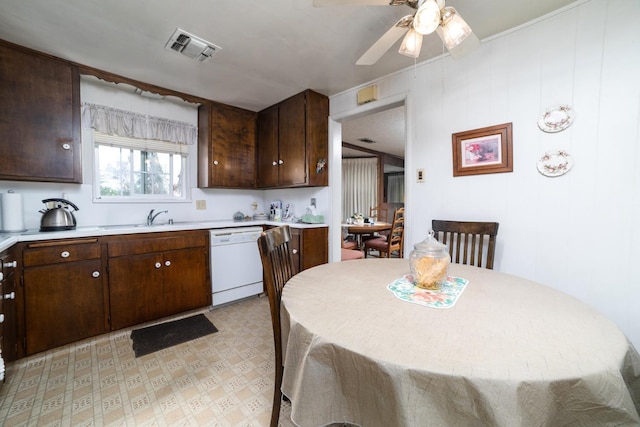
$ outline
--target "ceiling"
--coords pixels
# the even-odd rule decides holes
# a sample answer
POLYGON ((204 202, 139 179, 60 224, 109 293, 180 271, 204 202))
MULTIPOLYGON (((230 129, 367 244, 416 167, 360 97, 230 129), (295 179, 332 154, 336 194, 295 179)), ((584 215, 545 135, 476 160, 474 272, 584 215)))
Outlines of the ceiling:
MULTIPOLYGON (((404 158, 405 135, 405 121, 404 106, 400 106, 364 116, 351 120, 342 123, 342 138, 343 142, 362 147, 366 149, 394 155, 399 157, 404 158), (374 142, 359 141, 360 139, 366 139, 374 142)), ((343 148, 343 157, 365 157, 369 155, 357 150, 347 148, 343 148)))
MULTIPOLYGON (((307 88, 330 96, 413 65, 414 60, 397 53, 400 40, 374 66, 355 66, 357 59, 400 18, 414 11, 406 6, 347 6, 313 7, 313 0, 133 0, 3 0, 0 4, 0 38, 81 64, 162 87, 255 111, 259 111, 307 88), (177 27, 221 47, 210 62, 202 63, 164 48, 177 27)), ((576 0, 450 0, 447 4, 455 7, 481 40, 546 14, 576 0)), ((374 139, 378 150, 392 138, 404 139, 404 135, 389 136, 384 114, 375 125, 352 131, 344 127, 346 141, 363 137, 374 139)), ((442 44, 436 33, 425 37, 418 63, 442 54, 442 44)))

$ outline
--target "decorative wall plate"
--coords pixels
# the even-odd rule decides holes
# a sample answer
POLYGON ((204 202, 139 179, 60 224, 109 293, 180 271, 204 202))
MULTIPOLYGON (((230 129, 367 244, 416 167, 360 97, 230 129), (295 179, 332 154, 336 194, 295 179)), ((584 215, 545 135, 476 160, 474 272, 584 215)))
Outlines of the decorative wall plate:
POLYGON ((543 113, 538 121, 538 125, 541 130, 551 133, 562 131, 572 124, 574 117, 574 113, 570 106, 566 105, 558 105, 548 109, 543 113))
POLYGON ((549 177, 557 177, 566 174, 573 166, 573 159, 566 151, 562 150, 546 153, 537 161, 537 170, 543 175, 549 177))

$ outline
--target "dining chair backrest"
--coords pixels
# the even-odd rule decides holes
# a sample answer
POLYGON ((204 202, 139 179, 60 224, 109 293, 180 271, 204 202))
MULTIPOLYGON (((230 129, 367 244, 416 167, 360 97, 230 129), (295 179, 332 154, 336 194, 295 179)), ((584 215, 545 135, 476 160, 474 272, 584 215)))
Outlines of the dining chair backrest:
POLYGON ((391 229, 387 238, 389 242, 389 254, 397 250, 401 259, 403 256, 404 228, 404 206, 403 208, 399 208, 394 211, 394 216, 391 229))
POLYGON ((447 246, 452 262, 460 264, 464 264, 493 269, 495 251, 496 239, 499 223, 495 222, 478 222, 460 221, 432 220, 432 227, 436 239, 447 246))
POLYGON ((404 208, 399 208, 394 211, 394 217, 391 229, 386 237, 379 237, 365 241, 364 248, 365 257, 367 257, 368 253, 373 250, 379 251, 381 257, 382 256, 391 257, 392 253, 397 252, 399 257, 403 258, 404 230, 404 208))
POLYGON ((291 240, 291 232, 288 225, 265 230, 257 240, 263 267, 265 286, 270 306, 275 352, 275 380, 271 422, 270 427, 277 427, 279 419, 281 400, 281 387, 283 371, 283 355, 280 316, 280 307, 282 292, 286 283, 295 273, 292 255, 291 240))
POLYGON ((388 214, 388 209, 384 207, 380 206, 375 206, 377 207, 371 207, 370 209, 369 216, 370 218, 374 218, 378 222, 388 222, 389 219, 388 214))

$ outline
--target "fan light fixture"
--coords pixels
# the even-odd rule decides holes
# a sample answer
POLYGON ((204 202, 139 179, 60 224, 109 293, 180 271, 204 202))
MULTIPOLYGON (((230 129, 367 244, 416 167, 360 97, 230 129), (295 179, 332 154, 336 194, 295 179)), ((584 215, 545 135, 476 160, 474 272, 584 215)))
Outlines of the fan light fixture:
POLYGON ((457 46, 461 43, 470 35, 472 31, 466 22, 464 21, 453 7, 445 7, 442 11, 442 39, 448 49, 451 49, 457 46))
POLYGON ((436 30, 441 21, 441 13, 439 5, 433 0, 426 0, 419 8, 414 16, 413 27, 417 32, 423 35, 429 34, 436 30))
POLYGON ((453 7, 444 7, 444 0, 422 0, 413 18, 410 29, 404 38, 399 50, 399 53, 410 57, 417 58, 420 53, 422 42, 422 36, 436 31, 444 43, 448 50, 450 50, 461 44, 472 32, 471 28, 461 17, 453 7))
POLYGON ((407 33, 404 38, 399 50, 400 54, 414 58, 418 57, 420 53, 423 37, 420 33, 413 28, 411 28, 407 33))

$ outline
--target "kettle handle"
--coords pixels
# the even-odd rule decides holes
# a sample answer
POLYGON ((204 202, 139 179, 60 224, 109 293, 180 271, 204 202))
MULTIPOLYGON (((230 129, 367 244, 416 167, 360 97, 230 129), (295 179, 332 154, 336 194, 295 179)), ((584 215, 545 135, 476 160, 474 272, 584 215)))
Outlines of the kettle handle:
POLYGON ((75 204, 65 199, 57 198, 53 198, 49 199, 46 199, 42 200, 42 203, 55 202, 59 202, 67 204, 73 207, 75 211, 78 211, 79 209, 75 204))

